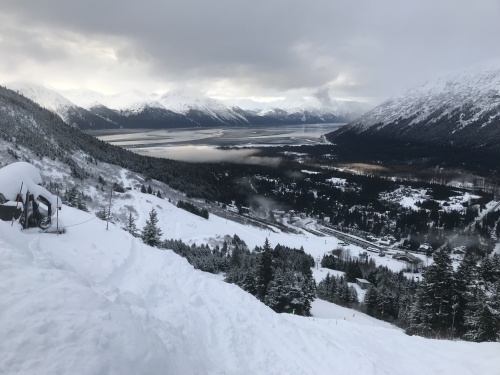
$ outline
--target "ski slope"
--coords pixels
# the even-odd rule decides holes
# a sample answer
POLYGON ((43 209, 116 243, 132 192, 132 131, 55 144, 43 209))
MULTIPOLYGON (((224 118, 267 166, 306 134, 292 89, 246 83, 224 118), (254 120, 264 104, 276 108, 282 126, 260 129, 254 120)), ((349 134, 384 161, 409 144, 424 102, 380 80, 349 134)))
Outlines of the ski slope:
MULTIPOLYGON (((254 374, 347 374, 351 375, 390 374, 495 374, 500 366, 500 343, 474 343, 432 340, 409 336, 385 323, 380 324, 368 317, 341 317, 347 313, 334 305, 321 303, 313 308, 319 316, 311 318, 275 313, 238 287, 224 283, 219 277, 194 270, 185 260, 172 252, 150 248, 114 225, 107 230, 105 223, 89 214, 64 206, 60 214, 61 223, 67 225, 67 234, 59 235, 41 233, 36 229, 20 230, 20 226, 0 221, 0 355, 0 374, 7 374, 254 374)), ((189 227, 190 222, 179 221, 177 229, 181 235, 183 226, 189 227)))

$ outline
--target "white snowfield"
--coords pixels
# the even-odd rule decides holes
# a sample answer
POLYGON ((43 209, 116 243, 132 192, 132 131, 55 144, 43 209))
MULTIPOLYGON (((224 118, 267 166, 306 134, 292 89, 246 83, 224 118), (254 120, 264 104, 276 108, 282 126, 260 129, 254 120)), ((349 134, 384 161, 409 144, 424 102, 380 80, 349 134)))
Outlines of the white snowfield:
POLYGON ((344 374, 348 375, 393 374, 454 374, 497 374, 500 367, 500 343, 473 343, 432 340, 407 336, 399 330, 365 316, 358 319, 335 307, 322 303, 314 308, 322 318, 308 318, 276 313, 236 286, 225 283, 219 277, 195 270, 182 258, 172 252, 150 248, 112 224, 107 231, 103 222, 89 214, 64 206, 60 217, 68 226, 66 235, 39 233, 37 229, 21 231, 18 225, 0 222, 0 374, 118 374, 122 375, 153 374, 344 374))

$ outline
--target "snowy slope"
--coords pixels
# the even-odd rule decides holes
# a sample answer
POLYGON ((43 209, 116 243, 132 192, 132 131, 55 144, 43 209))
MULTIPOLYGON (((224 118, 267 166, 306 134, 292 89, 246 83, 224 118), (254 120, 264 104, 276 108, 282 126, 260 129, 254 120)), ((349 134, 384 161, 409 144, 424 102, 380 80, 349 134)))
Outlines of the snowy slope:
POLYGON ((75 104, 55 91, 48 89, 43 86, 35 84, 22 82, 14 82, 6 84, 6 87, 20 93, 43 107, 57 113, 65 122, 68 117, 67 113, 69 108, 77 106, 75 104))
POLYGON ((331 135, 329 139, 335 142, 356 137, 358 135, 384 140, 414 141, 436 145, 451 145, 468 149, 479 148, 500 153, 500 60, 429 81, 387 101, 331 135))
MULTIPOLYGON (((356 122, 365 129, 376 124, 382 127, 399 119, 412 118, 410 126, 426 119, 435 111, 442 108, 444 109, 435 120, 450 115, 455 109, 470 103, 474 109, 474 116, 464 119, 456 124, 458 128, 466 126, 479 118, 484 114, 492 110, 498 110, 500 103, 500 63, 478 67, 429 81, 420 86, 410 89, 401 96, 389 100, 363 116, 356 122)), ((485 126, 497 119, 500 113, 487 119, 485 126)))
POLYGON ((222 282, 218 277, 194 270, 187 262, 170 251, 162 251, 148 247, 114 226, 106 232, 104 223, 85 213, 64 206, 60 217, 68 226, 67 233, 61 236, 40 233, 36 230, 20 231, 19 227, 0 222, 0 338, 0 372, 7 374, 43 374, 66 373, 91 374, 330 374, 493 374, 500 364, 498 343, 470 343, 432 340, 406 336, 399 330, 347 320, 308 318, 277 314, 237 287, 222 282))
POLYGON ((258 116, 277 115, 282 111, 289 117, 293 116, 303 118, 305 122, 309 117, 316 117, 320 120, 328 121, 332 121, 336 119, 340 119, 344 121, 354 119, 371 108, 371 106, 365 103, 341 100, 329 100, 327 104, 313 97, 309 97, 292 100, 282 100, 269 103, 269 105, 258 112, 258 116))
POLYGON ((118 126, 92 113, 76 104, 57 92, 40 85, 30 83, 14 82, 6 84, 6 87, 21 94, 43 107, 55 113, 66 123, 74 127, 82 129, 91 129, 114 128, 118 126))
POLYGON ((224 123, 224 122, 235 123, 248 123, 245 117, 236 111, 215 99, 198 95, 184 91, 170 91, 159 97, 159 102, 166 108, 174 112, 188 116, 194 111, 224 123))
POLYGON ((61 92, 66 96, 83 108, 90 109, 93 107, 101 105, 114 110, 122 111, 139 112, 145 107, 164 108, 156 99, 155 95, 147 94, 139 90, 132 90, 125 92, 112 95, 107 95, 91 90, 69 90, 61 92))

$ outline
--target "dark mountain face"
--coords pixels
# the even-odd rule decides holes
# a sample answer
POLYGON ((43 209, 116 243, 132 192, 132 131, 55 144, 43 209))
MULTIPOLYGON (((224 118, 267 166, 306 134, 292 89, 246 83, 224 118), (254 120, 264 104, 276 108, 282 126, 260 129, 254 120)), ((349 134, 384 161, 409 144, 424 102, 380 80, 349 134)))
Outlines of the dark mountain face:
POLYGON ((405 159, 404 148, 421 149, 421 158, 436 156, 436 161, 447 159, 446 154, 453 155, 459 150, 458 160, 463 164, 473 160, 480 164, 494 166, 500 155, 500 68, 476 72, 469 72, 426 84, 411 90, 399 97, 389 100, 346 126, 327 135, 327 139, 334 143, 355 146, 363 149, 363 153, 368 154, 370 149, 397 157, 396 152, 401 152, 400 158, 405 159))
POLYGON ((118 124, 109 120, 81 107, 74 106, 72 107, 68 107, 66 111, 66 122, 70 125, 79 129, 83 130, 87 130, 110 129, 119 128, 118 124))
POLYGON ((169 110, 161 108, 150 107, 146 106, 142 110, 137 112, 125 111, 117 111, 121 116, 121 120, 118 122, 122 128, 127 128, 161 129, 172 128, 176 128, 193 127, 193 122, 184 116, 169 110))

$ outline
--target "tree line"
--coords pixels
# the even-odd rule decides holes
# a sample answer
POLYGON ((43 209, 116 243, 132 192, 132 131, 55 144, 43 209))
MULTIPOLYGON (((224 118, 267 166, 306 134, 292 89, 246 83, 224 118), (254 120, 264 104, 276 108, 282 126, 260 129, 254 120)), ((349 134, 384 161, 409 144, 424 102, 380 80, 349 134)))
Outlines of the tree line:
POLYGON ((363 311, 374 317, 392 322, 405 329, 407 334, 439 338, 459 338, 470 341, 497 341, 500 337, 500 254, 479 259, 475 254, 466 255, 455 271, 450 256, 451 249, 445 246, 433 253, 434 263, 425 270, 422 281, 407 278, 402 271, 394 272, 386 267, 378 266, 367 261, 361 262, 351 259, 342 259, 330 255, 323 258, 322 265, 334 269, 345 271, 344 277, 333 277, 329 275, 318 284, 318 297, 336 303, 363 311), (352 281, 353 276, 360 276, 372 283, 360 304, 356 301, 345 285, 347 281, 352 281))

